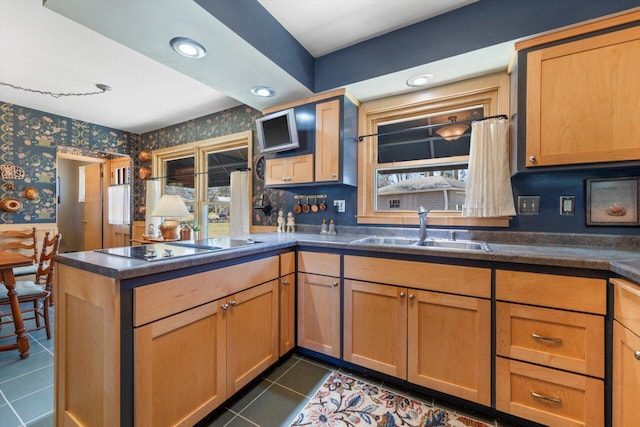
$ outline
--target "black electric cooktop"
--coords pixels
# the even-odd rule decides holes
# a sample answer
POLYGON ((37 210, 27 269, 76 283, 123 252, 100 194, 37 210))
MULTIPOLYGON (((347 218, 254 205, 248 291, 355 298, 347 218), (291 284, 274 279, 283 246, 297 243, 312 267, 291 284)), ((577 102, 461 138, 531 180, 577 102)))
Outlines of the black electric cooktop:
POLYGON ((123 257, 148 261, 153 261, 171 259, 225 250, 250 245, 258 243, 250 239, 237 239, 221 238, 219 239, 208 239, 196 241, 184 241, 167 242, 115 248, 102 249, 95 251, 101 253, 123 257))

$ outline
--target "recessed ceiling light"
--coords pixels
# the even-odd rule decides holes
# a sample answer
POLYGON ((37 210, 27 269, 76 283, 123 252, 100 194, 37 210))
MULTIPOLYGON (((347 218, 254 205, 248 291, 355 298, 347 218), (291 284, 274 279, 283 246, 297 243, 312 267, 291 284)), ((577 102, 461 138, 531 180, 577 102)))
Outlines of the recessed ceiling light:
POLYGON ((434 76, 431 74, 423 74, 416 76, 412 77, 406 81, 406 85, 413 87, 420 87, 426 85, 434 80, 434 76))
POLYGON ((272 97, 275 95, 275 91, 271 87, 265 86, 256 86, 251 89, 251 93, 257 96, 264 97, 272 97))
POLYGON ((196 41, 189 38, 183 37, 176 37, 172 39, 171 38, 170 43, 171 47, 178 53, 186 57, 191 58, 201 58, 205 56, 207 52, 205 48, 201 44, 196 41))

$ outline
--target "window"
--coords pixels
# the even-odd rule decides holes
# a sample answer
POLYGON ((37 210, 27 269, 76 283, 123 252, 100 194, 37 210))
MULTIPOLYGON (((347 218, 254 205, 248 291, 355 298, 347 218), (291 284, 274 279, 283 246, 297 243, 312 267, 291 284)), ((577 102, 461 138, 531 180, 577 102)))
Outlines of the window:
POLYGON ((490 115, 508 114, 509 81, 507 75, 501 73, 422 91, 368 102, 360 106, 359 131, 360 135, 378 134, 363 139, 359 144, 358 224, 418 224, 417 210, 420 205, 432 210, 429 216, 429 224, 454 225, 508 225, 508 220, 479 219, 461 217, 461 211, 464 204, 470 141, 470 125, 459 138, 439 132, 443 127, 434 128, 430 125, 457 122, 490 115))
MULTIPOLYGON (((252 137, 250 131, 159 150, 153 151, 153 176, 161 177, 162 194, 176 194, 182 197, 193 216, 184 222, 196 221, 202 230, 202 237, 220 237, 229 235, 230 203, 232 195, 230 189, 230 173, 236 170, 249 168, 249 161, 251 157, 252 137)), ((251 195, 247 195, 249 201, 251 195)))

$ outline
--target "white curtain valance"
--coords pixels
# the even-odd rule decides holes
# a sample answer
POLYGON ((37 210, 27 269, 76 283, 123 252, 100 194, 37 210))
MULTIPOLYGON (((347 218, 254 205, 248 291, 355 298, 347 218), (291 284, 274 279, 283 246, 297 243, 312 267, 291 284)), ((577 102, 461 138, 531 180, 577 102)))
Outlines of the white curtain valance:
POLYGON ((510 177, 508 158, 508 120, 502 119, 490 119, 472 123, 471 141, 469 159, 468 177, 464 215, 472 217, 488 217, 511 216, 516 215, 510 177))

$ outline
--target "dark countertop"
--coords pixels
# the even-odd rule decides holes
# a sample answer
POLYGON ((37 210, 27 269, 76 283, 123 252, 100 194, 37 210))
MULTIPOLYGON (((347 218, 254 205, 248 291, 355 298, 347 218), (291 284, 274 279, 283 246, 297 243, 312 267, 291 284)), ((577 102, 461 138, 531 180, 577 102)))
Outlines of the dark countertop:
MULTIPOLYGON (((268 252, 299 246, 349 250, 354 250, 393 254, 416 255, 441 258, 481 260, 547 266, 556 266, 609 271, 625 277, 640 284, 640 250, 632 249, 614 249, 606 247, 597 247, 567 246, 544 244, 535 244, 493 243, 489 240, 490 252, 478 251, 452 250, 404 246, 380 246, 351 243, 368 235, 364 234, 339 234, 333 235, 309 233, 261 233, 236 237, 240 239, 253 238, 257 243, 245 246, 170 260, 148 261, 131 259, 92 251, 57 255, 58 262, 117 279, 126 279, 239 258, 253 256, 268 252)), ((216 246, 225 247, 225 238, 215 239, 216 246)))

